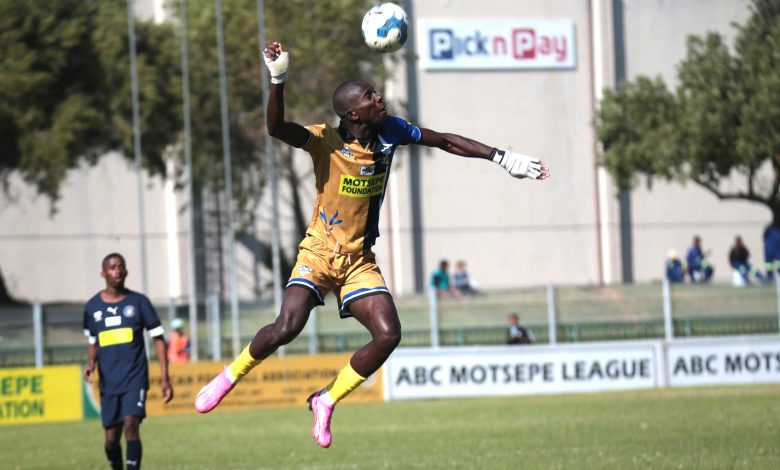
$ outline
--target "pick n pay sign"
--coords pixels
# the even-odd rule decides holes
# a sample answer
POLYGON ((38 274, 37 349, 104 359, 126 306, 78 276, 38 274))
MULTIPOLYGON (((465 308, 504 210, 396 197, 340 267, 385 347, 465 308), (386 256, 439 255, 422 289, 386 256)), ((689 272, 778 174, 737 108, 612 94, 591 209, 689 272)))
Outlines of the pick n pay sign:
POLYGON ((427 70, 527 69, 570 69, 576 66, 575 26, 573 20, 483 19, 479 20, 457 19, 419 19, 417 23, 420 65, 427 70))

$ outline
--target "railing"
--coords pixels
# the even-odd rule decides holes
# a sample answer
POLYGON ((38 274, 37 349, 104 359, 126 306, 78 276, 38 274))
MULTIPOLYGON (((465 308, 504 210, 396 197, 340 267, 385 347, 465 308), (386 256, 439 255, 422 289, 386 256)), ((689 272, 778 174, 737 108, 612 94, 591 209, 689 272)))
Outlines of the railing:
MULTIPOLYGON (((775 285, 758 285, 739 288, 723 285, 691 285, 671 286, 668 297, 664 297, 662 284, 639 285, 597 287, 563 286, 488 293, 463 301, 436 301, 435 306, 427 296, 395 298, 404 329, 400 347, 497 345, 506 343, 506 317, 509 312, 518 312, 539 343, 550 343, 550 333, 555 334, 555 342, 562 343, 666 337, 664 311, 668 310, 671 337, 759 334, 778 333, 777 292, 775 285), (438 327, 433 332, 431 325, 433 316, 438 327)), ((0 307, 0 367, 34 366, 45 364, 82 363, 86 361, 86 342, 82 330, 83 306, 57 304, 41 306, 39 316, 33 306, 0 307)), ((345 352, 357 350, 369 341, 369 335, 357 321, 339 319, 334 300, 329 298, 327 307, 319 308, 302 335, 285 347, 284 354, 308 354, 314 352, 345 352)), ((222 333, 231 331, 226 308, 216 298, 199 306, 197 345, 200 359, 231 359, 233 338, 222 333)), ((256 330, 275 319, 271 304, 258 303, 241 305, 241 344, 247 344, 256 330)), ((187 306, 165 302, 157 308, 165 327, 179 313, 186 319, 187 306)))

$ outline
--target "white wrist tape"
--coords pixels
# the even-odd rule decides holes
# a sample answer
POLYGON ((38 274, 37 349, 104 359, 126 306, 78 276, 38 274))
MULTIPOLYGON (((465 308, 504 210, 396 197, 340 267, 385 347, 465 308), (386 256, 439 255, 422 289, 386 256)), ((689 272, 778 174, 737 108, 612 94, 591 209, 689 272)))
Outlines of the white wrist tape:
POLYGON ((277 84, 286 82, 288 78, 289 56, 289 52, 281 52, 277 58, 271 59, 264 55, 263 54, 264 61, 271 74, 271 83, 277 84))

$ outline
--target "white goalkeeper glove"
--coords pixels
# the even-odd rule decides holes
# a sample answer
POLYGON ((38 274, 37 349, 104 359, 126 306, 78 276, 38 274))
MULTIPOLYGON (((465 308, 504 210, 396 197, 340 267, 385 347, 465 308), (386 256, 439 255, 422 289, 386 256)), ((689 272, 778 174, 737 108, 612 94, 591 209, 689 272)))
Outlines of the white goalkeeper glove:
POLYGON ((539 178, 542 168, 539 159, 505 150, 494 148, 492 154, 492 160, 503 167, 509 172, 511 176, 518 178, 523 178, 527 177, 533 179, 539 178))
POLYGON ((264 61, 271 74, 271 83, 276 84, 284 83, 288 80, 289 52, 281 52, 276 58, 272 59, 263 54, 264 61))

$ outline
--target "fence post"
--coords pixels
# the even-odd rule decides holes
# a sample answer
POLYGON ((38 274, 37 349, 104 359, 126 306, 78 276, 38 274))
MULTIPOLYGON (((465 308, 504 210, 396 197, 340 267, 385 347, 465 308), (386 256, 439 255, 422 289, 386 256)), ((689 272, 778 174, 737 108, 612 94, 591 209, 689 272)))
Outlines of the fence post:
POLYGON ((313 307, 310 313, 309 322, 309 340, 308 349, 310 355, 316 355, 318 350, 318 340, 317 307, 313 307))
POLYGON ((662 285, 663 305, 665 337, 666 341, 672 341, 674 336, 673 327, 673 319, 672 304, 670 288, 670 283, 668 279, 664 278, 662 285))
POLYGON ((439 348, 440 344, 438 317, 438 301, 435 288, 431 287, 428 291, 429 293, 429 304, 431 344, 431 348, 439 348))
POLYGON ((39 368, 43 367, 43 351, 44 347, 43 326, 43 312, 41 303, 37 302, 33 304, 33 319, 34 341, 35 348, 34 357, 35 367, 39 368))
POLYGON ((550 283, 547 287, 548 327, 548 341, 550 345, 555 345, 557 342, 557 310, 555 300, 555 289, 554 284, 550 283))
POLYGON ((780 333, 780 276, 776 269, 775 270, 774 275, 776 291, 777 315, 778 313, 778 333, 780 333))
POLYGON ((212 352, 212 359, 216 361, 221 360, 221 346, 220 303, 219 298, 215 293, 208 296, 208 318, 212 352))
POLYGON ((168 326, 170 326, 170 324, 177 315, 176 312, 176 299, 172 297, 169 299, 168 306, 168 326))

